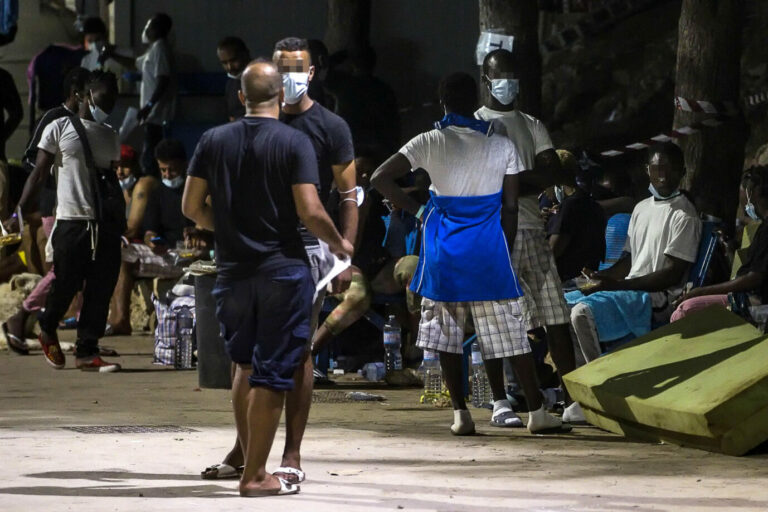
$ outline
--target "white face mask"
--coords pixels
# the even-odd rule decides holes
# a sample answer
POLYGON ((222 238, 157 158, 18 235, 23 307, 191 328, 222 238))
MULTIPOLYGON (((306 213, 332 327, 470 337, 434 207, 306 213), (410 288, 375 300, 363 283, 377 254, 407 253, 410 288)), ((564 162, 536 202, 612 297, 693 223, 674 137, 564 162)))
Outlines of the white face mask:
POLYGON ((667 196, 661 195, 652 183, 650 183, 648 189, 654 198, 661 201, 671 199, 680 195, 681 193, 678 188, 671 194, 667 196))
POLYGON ((89 46, 89 50, 91 53, 95 53, 97 54, 101 52, 105 47, 106 46, 104 41, 102 40, 98 40, 91 42, 89 46))
POLYGON ((284 102, 287 104, 297 104, 308 90, 309 77, 309 73, 299 72, 291 72, 282 74, 282 78, 284 91, 284 102))
POLYGON ((491 95, 504 105, 509 105, 513 103, 519 93, 519 79, 494 79, 490 81, 490 89, 491 95))
POLYGON ((178 176, 172 179, 167 179, 163 178, 161 183, 167 187, 172 189, 176 189, 184 184, 184 176, 178 176))
POLYGON ((89 91, 90 97, 89 109, 94 120, 95 121, 100 124, 103 124, 109 116, 109 115, 96 105, 94 101, 92 91, 89 91))
POLYGON ((240 74, 235 75, 231 73, 227 73, 227 77, 231 79, 240 79, 242 75, 242 72, 238 73, 240 74))
POLYGON ((762 219, 757 213, 756 208, 754 204, 751 200, 751 195, 748 190, 746 194, 747 199, 747 203, 745 206, 745 212, 752 220, 759 221, 762 219))
POLYGON ((554 186, 554 192, 558 203, 562 204, 565 198, 566 198, 565 193, 562 187, 560 186, 554 186))
POLYGON ((122 190, 128 190, 136 183, 137 179, 135 176, 131 175, 121 180, 120 181, 120 185, 122 190))

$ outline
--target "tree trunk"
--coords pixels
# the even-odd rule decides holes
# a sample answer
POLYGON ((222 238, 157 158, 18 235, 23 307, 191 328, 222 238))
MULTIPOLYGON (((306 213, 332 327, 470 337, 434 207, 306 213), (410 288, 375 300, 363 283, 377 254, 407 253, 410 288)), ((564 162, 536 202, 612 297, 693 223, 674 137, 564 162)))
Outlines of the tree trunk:
POLYGON ((518 101, 518 107, 521 111, 539 117, 541 110, 541 89, 542 85, 541 70, 541 57, 539 49, 538 32, 538 21, 539 13, 537 0, 479 0, 479 17, 480 31, 491 29, 500 29, 505 34, 514 36, 513 50, 520 64, 517 77, 520 81, 520 95, 518 101))
POLYGON ((341 50, 363 47, 369 45, 370 19, 371 7, 370 0, 328 0, 328 10, 326 31, 324 41, 331 55, 341 50))
MULTIPOLYGON (((743 24, 743 0, 683 0, 679 25, 676 85, 675 96, 701 101, 732 101, 738 105, 739 93, 741 45, 743 24)), ((747 132, 743 116, 739 114, 718 127, 709 128, 681 140, 685 155, 687 173, 683 184, 694 196, 698 210, 724 219, 729 227, 733 224, 735 211, 738 203, 738 186, 744 162, 744 151, 747 132)), ((674 128, 686 126, 711 116, 675 110, 674 128)))

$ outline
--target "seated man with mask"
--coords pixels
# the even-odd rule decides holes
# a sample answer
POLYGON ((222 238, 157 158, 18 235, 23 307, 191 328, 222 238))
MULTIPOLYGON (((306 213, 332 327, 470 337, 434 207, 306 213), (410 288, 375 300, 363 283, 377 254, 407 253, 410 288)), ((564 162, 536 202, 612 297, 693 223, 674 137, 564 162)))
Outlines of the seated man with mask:
POLYGON ((146 208, 143 226, 144 230, 143 243, 131 243, 123 249, 120 276, 112 300, 107 331, 109 335, 130 334, 130 296, 136 278, 179 278, 182 274, 182 270, 168 250, 177 248, 177 242, 182 242, 194 248, 203 249, 210 246, 211 234, 194 228, 190 221, 183 216, 181 206, 187 163, 187 158, 183 143, 174 139, 165 139, 159 143, 155 150, 155 155, 161 175, 162 184, 151 192, 146 208))
POLYGON ((691 264, 696 261, 701 233, 701 224, 695 206, 679 189, 685 170, 682 150, 672 142, 664 142, 649 148, 647 168, 652 196, 640 202, 632 212, 624 255, 610 268, 597 272, 584 269, 590 280, 581 290, 566 294, 567 303, 574 306, 571 312, 571 322, 577 338, 576 362, 583 364, 601 355, 600 342, 620 339, 631 334, 639 337, 651 329, 652 319, 661 322, 669 320, 673 303, 681 295, 691 264))

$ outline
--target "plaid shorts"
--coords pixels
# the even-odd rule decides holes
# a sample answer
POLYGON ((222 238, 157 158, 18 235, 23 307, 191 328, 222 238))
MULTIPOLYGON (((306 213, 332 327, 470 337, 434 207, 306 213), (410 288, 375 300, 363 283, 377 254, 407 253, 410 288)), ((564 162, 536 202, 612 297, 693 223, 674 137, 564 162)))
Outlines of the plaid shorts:
POLYGON ((174 265, 167 259, 162 256, 155 254, 146 244, 132 243, 122 249, 122 260, 129 263, 134 263, 139 260, 139 268, 135 277, 168 278, 179 278, 183 273, 182 269, 174 265))
POLYGON ((529 329, 550 325, 570 324, 570 312, 564 299, 564 295, 552 251, 543 231, 535 229, 518 229, 513 250, 513 265, 524 293, 524 303, 523 312, 529 329))
POLYGON ((521 355, 531 351, 527 336, 526 328, 520 299, 510 299, 494 301, 460 302, 441 302, 423 298, 421 306, 421 315, 417 343, 418 347, 427 350, 459 354, 463 353, 463 344, 465 340, 467 329, 474 325, 479 345, 484 359, 493 359, 521 355))

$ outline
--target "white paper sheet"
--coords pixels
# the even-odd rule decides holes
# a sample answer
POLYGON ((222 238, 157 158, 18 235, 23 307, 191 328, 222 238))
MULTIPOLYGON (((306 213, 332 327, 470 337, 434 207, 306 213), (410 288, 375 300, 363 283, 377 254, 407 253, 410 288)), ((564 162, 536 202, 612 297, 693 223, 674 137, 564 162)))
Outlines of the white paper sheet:
POLYGON ((325 242, 319 241, 323 256, 322 261, 320 266, 321 278, 317 285, 313 299, 313 303, 319 292, 327 287, 330 282, 338 275, 351 266, 351 259, 348 257, 341 259, 332 253, 325 242))

